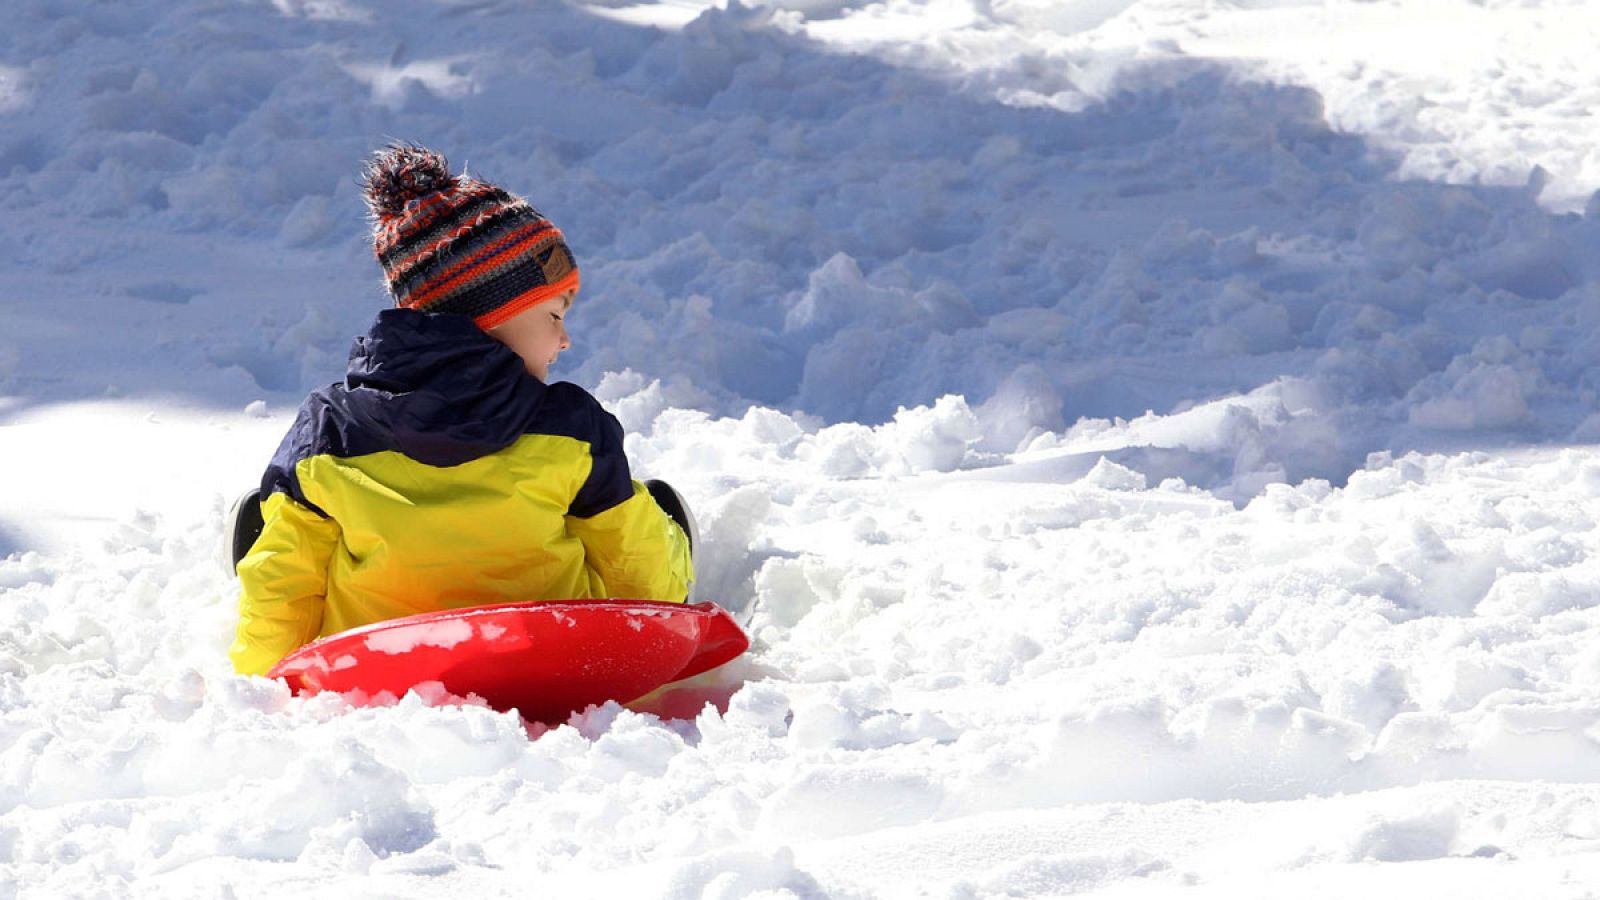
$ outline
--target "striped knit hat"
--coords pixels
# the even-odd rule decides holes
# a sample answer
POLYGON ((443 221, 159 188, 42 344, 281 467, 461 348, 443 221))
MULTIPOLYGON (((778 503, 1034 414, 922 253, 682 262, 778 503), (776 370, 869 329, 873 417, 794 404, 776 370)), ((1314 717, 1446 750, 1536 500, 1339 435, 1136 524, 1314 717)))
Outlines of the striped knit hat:
POLYGON ((364 170, 364 193, 373 223, 374 251, 385 272, 388 289, 397 306, 429 312, 467 315, 484 330, 499 325, 531 306, 579 286, 579 273, 561 232, 526 201, 492 184, 451 174, 444 156, 419 145, 396 143, 375 154, 364 170))

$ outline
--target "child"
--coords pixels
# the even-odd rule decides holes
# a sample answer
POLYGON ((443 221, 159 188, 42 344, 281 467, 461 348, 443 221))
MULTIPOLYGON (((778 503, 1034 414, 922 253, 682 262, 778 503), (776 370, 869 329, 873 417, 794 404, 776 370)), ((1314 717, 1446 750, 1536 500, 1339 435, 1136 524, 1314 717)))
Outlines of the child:
POLYGON ((547 384, 549 367, 570 344, 564 321, 579 290, 579 273, 559 230, 526 202, 489 183, 450 173, 444 157, 420 146, 396 144, 376 154, 364 173, 376 253, 397 308, 381 310, 367 334, 355 340, 346 379, 310 394, 263 476, 259 505, 243 501, 231 540, 241 585, 240 620, 230 656, 240 674, 263 674, 289 652, 318 637, 396 617, 450 608, 521 600, 614 597, 684 602, 692 575, 688 510, 669 487, 632 481, 618 421, 583 389, 565 382, 547 384), (261 517, 259 536, 251 539, 256 511, 261 517))

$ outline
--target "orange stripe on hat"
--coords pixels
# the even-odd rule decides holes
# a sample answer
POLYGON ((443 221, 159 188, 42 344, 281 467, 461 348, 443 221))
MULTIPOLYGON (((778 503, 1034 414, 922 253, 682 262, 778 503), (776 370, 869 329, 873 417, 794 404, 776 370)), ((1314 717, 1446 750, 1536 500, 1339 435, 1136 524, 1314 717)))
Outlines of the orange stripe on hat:
POLYGON ((530 223, 529 225, 493 242, 449 270, 449 274, 428 282, 420 292, 409 294, 401 305, 411 308, 420 308, 443 296, 453 293, 465 283, 477 280, 486 274, 506 265, 535 248, 539 243, 552 239, 560 239, 560 232, 553 228, 541 228, 545 223, 530 223))
POLYGON ((527 228, 514 232, 474 251, 471 256, 452 261, 406 294, 403 301, 397 299, 399 305, 414 308, 430 305, 440 298, 467 288, 471 282, 479 281, 525 256, 548 232, 542 231, 530 234, 527 228))
MULTIPOLYGON (((398 278, 436 253, 444 246, 478 228, 483 219, 500 211, 488 212, 469 223, 463 224, 425 246, 418 249, 410 256, 385 267, 386 272, 393 278, 398 278)), ((555 228, 546 220, 541 218, 533 222, 520 226, 510 234, 524 233, 530 228, 555 228)))
POLYGON ((579 270, 574 267, 567 275, 553 283, 534 288, 491 312, 474 318, 474 322, 481 328, 486 330, 495 327, 508 321, 531 307, 569 291, 577 291, 580 287, 580 279, 579 270))
MULTIPOLYGON (((412 205, 403 216, 385 223, 379 239, 375 241, 374 251, 380 258, 389 248, 411 236, 424 233, 455 212, 500 189, 492 185, 479 182, 464 182, 459 188, 441 191, 412 200, 412 205)), ((516 202, 514 197, 507 207, 516 202)))
MULTIPOLYGON (((481 246, 474 248, 469 255, 452 260, 406 293, 401 304, 409 306, 425 302, 435 294, 450 292, 468 271, 480 267, 485 261, 506 251, 508 247, 537 236, 540 223, 530 223, 520 228, 508 232, 481 246)), ((397 303, 403 299, 397 296, 397 303)))

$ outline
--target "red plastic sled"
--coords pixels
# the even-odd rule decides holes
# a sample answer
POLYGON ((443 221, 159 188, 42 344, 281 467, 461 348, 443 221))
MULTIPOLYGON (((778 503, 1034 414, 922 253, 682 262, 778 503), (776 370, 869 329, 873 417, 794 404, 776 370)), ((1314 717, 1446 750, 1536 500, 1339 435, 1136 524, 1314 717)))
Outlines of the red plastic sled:
POLYGON ((437 682, 457 696, 476 695, 497 710, 517 710, 526 720, 561 723, 573 712, 610 700, 627 703, 665 684, 699 674, 734 659, 748 648, 749 639, 727 612, 711 603, 681 604, 621 599, 523 602, 441 611, 391 620, 346 631, 308 644, 277 663, 267 676, 284 679, 295 693, 360 691, 372 696, 386 691, 397 697, 422 683, 437 682))

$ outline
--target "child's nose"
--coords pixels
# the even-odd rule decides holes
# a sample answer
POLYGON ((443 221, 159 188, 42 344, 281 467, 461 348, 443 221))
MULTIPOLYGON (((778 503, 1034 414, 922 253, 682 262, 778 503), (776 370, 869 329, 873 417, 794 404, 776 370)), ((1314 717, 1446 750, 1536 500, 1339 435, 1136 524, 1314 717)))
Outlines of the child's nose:
POLYGON ((560 350, 564 351, 571 347, 571 340, 563 324, 560 328, 560 350))

